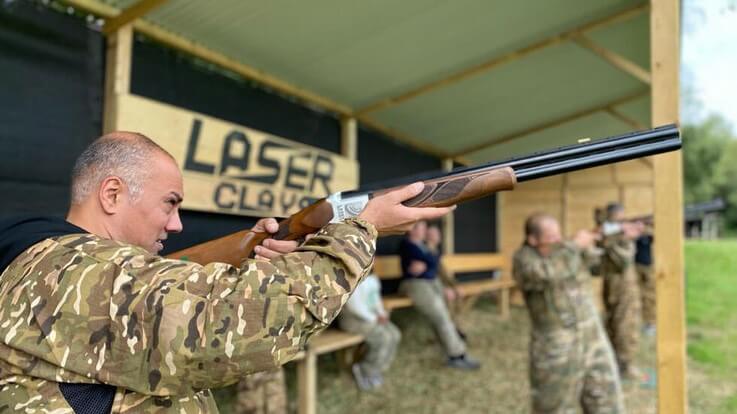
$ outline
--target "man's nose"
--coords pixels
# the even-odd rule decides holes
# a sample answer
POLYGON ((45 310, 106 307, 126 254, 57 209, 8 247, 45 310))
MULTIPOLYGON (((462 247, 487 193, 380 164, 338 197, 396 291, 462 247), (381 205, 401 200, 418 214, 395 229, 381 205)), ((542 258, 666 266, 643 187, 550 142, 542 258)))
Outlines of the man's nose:
POLYGON ((178 209, 170 218, 166 226, 166 231, 170 233, 180 233, 183 229, 183 225, 180 218, 178 209))

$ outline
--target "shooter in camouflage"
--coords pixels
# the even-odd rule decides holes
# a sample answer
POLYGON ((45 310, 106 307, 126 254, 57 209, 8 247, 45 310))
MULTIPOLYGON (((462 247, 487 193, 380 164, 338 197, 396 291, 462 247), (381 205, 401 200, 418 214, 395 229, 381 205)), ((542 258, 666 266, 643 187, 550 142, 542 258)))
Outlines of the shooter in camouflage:
MULTIPOLYGON (((203 265, 158 257, 168 233, 182 231, 178 210, 183 197, 182 176, 173 158, 151 140, 140 134, 116 132, 102 137, 89 146, 78 159, 72 175, 72 203, 67 219, 27 219, 0 228, 0 412, 97 413, 210 413, 218 411, 209 389, 235 383, 247 374, 274 368, 294 357, 311 335, 329 325, 372 264, 377 231, 406 231, 415 220, 447 213, 451 209, 413 209, 400 203, 422 191, 420 183, 372 199, 358 218, 328 225, 292 253, 279 255, 295 249, 297 243, 270 240, 255 250, 261 259, 244 260, 239 268, 219 262, 203 265)), ((253 230, 276 232, 275 220, 261 220, 253 230)))
POLYGON ((588 269, 589 263, 597 258, 590 250, 595 236, 589 231, 580 231, 572 241, 562 242, 559 225, 554 217, 544 214, 536 214, 529 217, 525 224, 525 243, 515 254, 513 260, 513 275, 518 286, 523 293, 532 324, 529 373, 532 392, 533 413, 578 413, 582 408, 585 413, 624 413, 621 385, 612 349, 604 331, 593 300, 588 269))
POLYGON ((622 223, 624 212, 622 205, 618 203, 610 203, 607 207, 607 222, 612 223, 620 223, 621 230, 613 233, 604 235, 601 245, 604 250, 601 265, 601 271, 604 283, 604 302, 606 310, 606 328, 615 351, 622 377, 626 379, 634 379, 640 376, 640 372, 635 363, 635 357, 639 347, 641 323, 641 302, 638 277, 635 266, 635 245, 634 240, 638 238, 642 231, 642 223, 622 223))

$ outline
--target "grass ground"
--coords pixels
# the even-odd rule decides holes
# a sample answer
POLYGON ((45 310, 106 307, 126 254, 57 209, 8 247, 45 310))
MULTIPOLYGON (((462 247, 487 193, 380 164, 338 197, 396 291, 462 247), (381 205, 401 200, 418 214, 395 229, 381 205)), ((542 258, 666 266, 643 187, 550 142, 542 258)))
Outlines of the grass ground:
POLYGON ((686 284, 689 368, 689 395, 691 411, 695 413, 724 414, 737 412, 737 330, 737 240, 723 240, 719 241, 691 241, 686 244, 686 284))
MULTIPOLYGON (((401 328, 404 337, 395 363, 387 374, 385 385, 380 392, 359 393, 347 373, 340 369, 333 355, 326 355, 319 358, 318 411, 322 414, 336 414, 360 412, 385 413, 529 413, 529 390, 527 376, 527 344, 529 333, 529 323, 524 308, 513 307, 509 320, 499 319, 495 305, 488 299, 482 299, 466 318, 470 353, 485 364, 479 372, 460 372, 444 368, 440 349, 429 326, 412 309, 396 312, 391 318, 401 328)), ((689 242, 686 246, 690 413, 737 414, 737 302, 737 241, 689 242)), ((626 401, 630 414, 656 413, 656 389, 631 383, 625 385, 626 401)), ((655 371, 655 340, 645 338, 638 361, 645 371, 655 371)), ((229 413, 233 394, 231 388, 216 393, 223 413, 229 413)), ((296 401, 294 367, 287 365, 289 401, 296 401)))

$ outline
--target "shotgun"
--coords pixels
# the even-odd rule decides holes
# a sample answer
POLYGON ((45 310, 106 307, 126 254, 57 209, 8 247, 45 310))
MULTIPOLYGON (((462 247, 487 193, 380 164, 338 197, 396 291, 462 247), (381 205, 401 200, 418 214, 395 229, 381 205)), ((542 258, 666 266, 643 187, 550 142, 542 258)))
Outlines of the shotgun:
MULTIPOLYGON (((517 183, 598 166, 681 149, 680 133, 676 125, 668 125, 653 129, 572 145, 519 157, 472 167, 459 168, 447 173, 426 174, 405 179, 403 185, 422 180, 426 186, 421 193, 402 203, 411 207, 444 207, 479 198, 501 191, 512 190, 517 183)), ((268 237, 280 240, 298 240, 330 223, 357 216, 371 198, 393 190, 402 185, 389 188, 369 190, 365 189, 335 193, 316 202, 279 222, 279 230, 275 234, 262 233, 244 230, 170 254, 169 258, 188 260, 203 264, 214 262, 225 262, 238 267, 242 260, 250 255, 255 247, 268 237)))

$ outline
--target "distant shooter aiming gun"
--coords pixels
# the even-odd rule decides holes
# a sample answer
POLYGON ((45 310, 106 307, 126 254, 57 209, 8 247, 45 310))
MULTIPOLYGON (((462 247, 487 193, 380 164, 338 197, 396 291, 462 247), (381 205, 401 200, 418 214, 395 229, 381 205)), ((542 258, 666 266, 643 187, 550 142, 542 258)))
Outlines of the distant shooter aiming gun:
MULTIPOLYGON (((456 169, 450 172, 421 178, 425 185, 422 193, 402 203, 412 207, 444 207, 479 198, 501 191, 513 189, 516 183, 676 150, 681 149, 681 140, 678 128, 674 124, 653 129, 569 146, 484 165, 456 169)), ((271 237, 278 240, 298 240, 330 223, 357 216, 371 198, 396 189, 395 187, 381 190, 359 190, 335 193, 314 203, 280 222, 278 233, 272 234, 244 230, 170 254, 170 258, 183 258, 200 263, 223 262, 238 266, 244 258, 249 256, 255 247, 265 239, 271 237)))
POLYGON ((653 215, 646 215, 631 217, 621 217, 623 209, 620 203, 611 203, 606 207, 600 208, 596 208, 594 212, 594 219, 599 233, 606 236, 622 233, 628 233, 633 235, 636 233, 648 233, 652 232, 653 220, 653 215))

